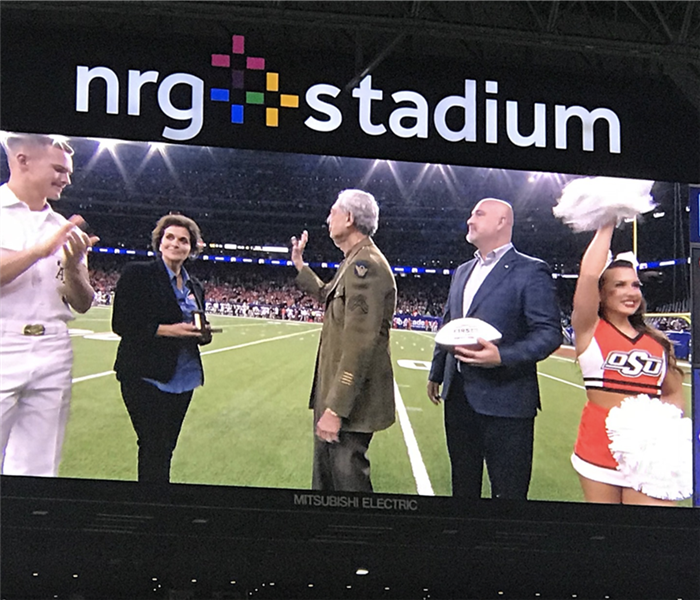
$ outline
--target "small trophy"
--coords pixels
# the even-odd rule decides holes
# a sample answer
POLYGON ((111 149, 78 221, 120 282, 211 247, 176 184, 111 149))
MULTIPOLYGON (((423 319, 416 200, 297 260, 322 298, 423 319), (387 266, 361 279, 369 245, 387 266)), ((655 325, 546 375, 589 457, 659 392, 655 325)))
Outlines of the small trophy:
POLYGON ((205 314, 203 311, 193 311, 193 322, 195 327, 199 330, 203 330, 207 322, 205 314))
POLYGON ((193 312, 193 323, 196 328, 201 331, 207 330, 211 333, 218 333, 224 330, 221 328, 211 328, 206 318, 206 315, 204 311, 197 310, 193 312))

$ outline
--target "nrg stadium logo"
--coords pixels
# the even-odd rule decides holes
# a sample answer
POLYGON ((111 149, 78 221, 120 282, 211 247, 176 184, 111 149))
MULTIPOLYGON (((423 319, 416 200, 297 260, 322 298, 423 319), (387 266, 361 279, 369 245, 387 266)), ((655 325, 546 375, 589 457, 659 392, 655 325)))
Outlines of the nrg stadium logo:
MULTIPOLYGON (((279 106, 265 106, 265 124, 269 127, 279 127, 279 108, 299 108, 299 95, 279 93, 279 72, 265 71, 266 63, 265 58, 245 55, 245 36, 233 35, 231 43, 231 53, 211 55, 211 67, 229 70, 229 87, 210 87, 208 99, 217 103, 224 102, 230 104, 230 122, 239 125, 245 122, 246 107, 263 106, 277 98, 279 106), (253 74, 262 72, 265 77, 264 90, 251 90, 246 88, 246 82, 253 74)), ((204 123, 204 107, 205 83, 200 77, 187 73, 174 73, 162 79, 157 89, 157 102, 162 113, 174 120, 188 122, 184 128, 165 127, 161 133, 164 138, 177 141, 189 140, 199 135, 204 123), (190 87, 189 108, 179 108, 172 103, 172 90, 177 85, 190 87)), ((119 114, 119 78, 112 69, 103 66, 91 67, 79 65, 76 71, 76 112, 89 112, 90 83, 96 79, 102 79, 106 86, 106 114, 119 114)), ((128 73, 127 94, 127 115, 140 117, 142 88, 146 83, 158 84, 160 73, 154 70, 142 71, 129 69, 128 73)))
MULTIPOLYGON (((460 94, 444 96, 433 108, 423 94, 410 90, 399 90, 390 94, 391 100, 397 105, 390 114, 387 123, 378 123, 372 113, 373 104, 384 101, 385 90, 373 87, 372 75, 366 75, 350 93, 358 100, 356 124, 365 135, 380 136, 390 132, 398 138, 429 138, 431 119, 435 133, 448 142, 479 142, 481 133, 485 144, 499 144, 500 122, 504 119, 507 139, 517 147, 546 148, 552 140, 557 150, 566 150, 568 146, 568 123, 572 118, 579 121, 582 150, 591 152, 595 150, 594 127, 599 120, 607 125, 609 154, 621 154, 621 126, 619 118, 612 109, 600 107, 590 110, 582 106, 554 105, 553 110, 545 103, 537 102, 532 105, 533 116, 531 130, 524 135, 519 128, 520 103, 516 100, 505 100, 505 110, 497 96, 500 82, 493 80, 483 81, 484 105, 477 103, 477 80, 465 78, 460 85, 460 94), (484 132, 477 132, 477 118, 483 112, 484 132), (458 113, 459 117, 448 124, 448 113, 458 113), (453 128, 458 121, 462 127, 453 128)), ((204 124, 204 101, 207 96, 211 102, 229 104, 228 118, 232 126, 242 126, 248 119, 248 111, 264 109, 266 127, 280 127, 280 112, 300 108, 300 95, 281 92, 280 73, 269 69, 264 57, 246 55, 244 35, 232 35, 230 52, 210 55, 210 66, 218 71, 226 68, 228 84, 224 87, 210 87, 205 95, 205 81, 190 73, 175 72, 159 81, 160 73, 155 70, 129 70, 127 84, 127 115, 141 116, 142 88, 147 84, 157 84, 157 104, 164 115, 185 125, 181 128, 165 126, 161 137, 175 141, 186 141, 195 138, 201 131, 204 124), (173 104, 172 91, 175 86, 189 86, 189 105, 184 108, 173 104)), ((346 115, 332 101, 341 94, 342 89, 330 83, 318 83, 309 87, 304 94, 305 104, 319 116, 309 116, 303 121, 306 127, 321 134, 340 129, 346 115)), ((106 114, 120 114, 119 98, 120 78, 108 67, 79 65, 76 69, 75 112, 90 112, 90 89, 93 81, 102 80, 106 87, 106 114)))

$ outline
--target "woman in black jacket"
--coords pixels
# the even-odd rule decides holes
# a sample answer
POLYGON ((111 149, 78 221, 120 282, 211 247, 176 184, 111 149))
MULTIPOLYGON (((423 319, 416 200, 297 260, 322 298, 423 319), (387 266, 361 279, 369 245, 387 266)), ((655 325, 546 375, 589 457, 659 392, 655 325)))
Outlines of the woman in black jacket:
POLYGON ((204 299, 202 285, 187 273, 184 264, 188 258, 196 256, 201 240, 200 229, 193 220, 181 215, 169 214, 159 220, 152 234, 152 245, 158 256, 155 261, 131 263, 126 266, 117 284, 113 305, 112 328, 121 338, 114 368, 121 386, 122 396, 136 433, 138 442, 138 478, 140 482, 169 483, 171 459, 194 389, 203 384, 204 377, 198 346, 211 342, 211 331, 203 316, 204 299))

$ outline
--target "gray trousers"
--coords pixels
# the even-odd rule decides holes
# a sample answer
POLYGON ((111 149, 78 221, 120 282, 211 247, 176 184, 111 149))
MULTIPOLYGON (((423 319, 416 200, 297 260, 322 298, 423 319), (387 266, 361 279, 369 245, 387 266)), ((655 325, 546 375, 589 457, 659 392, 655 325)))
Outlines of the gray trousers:
POLYGON ((370 476, 370 464, 367 456, 367 452, 373 433, 347 432, 340 430, 339 435, 339 442, 332 443, 324 442, 314 435, 314 449, 312 486, 313 490, 356 492, 373 492, 370 476))

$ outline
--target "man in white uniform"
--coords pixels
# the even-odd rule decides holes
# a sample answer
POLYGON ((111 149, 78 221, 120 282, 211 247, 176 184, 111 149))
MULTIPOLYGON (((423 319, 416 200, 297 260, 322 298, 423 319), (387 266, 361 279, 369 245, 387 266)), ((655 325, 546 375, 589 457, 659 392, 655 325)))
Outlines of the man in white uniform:
POLYGON ((62 191, 71 182, 73 149, 67 144, 48 136, 33 134, 12 134, 4 142, 10 173, 9 181, 0 187, 0 444, 1 471, 4 475, 57 476, 71 393, 72 347, 69 339, 67 322, 74 318, 71 308, 83 314, 90 308, 94 295, 88 276, 86 252, 97 239, 89 237, 77 227, 85 221, 76 216, 68 220, 52 210, 47 201, 59 199, 62 191))

